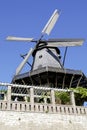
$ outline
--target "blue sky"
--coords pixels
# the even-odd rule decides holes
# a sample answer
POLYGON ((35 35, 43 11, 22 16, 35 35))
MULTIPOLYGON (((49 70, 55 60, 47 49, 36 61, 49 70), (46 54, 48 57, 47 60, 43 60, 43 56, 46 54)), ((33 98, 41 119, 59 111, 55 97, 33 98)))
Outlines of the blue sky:
MULTIPOLYGON (((15 74, 15 70, 22 60, 22 59, 19 54, 26 54, 29 49, 35 45, 34 43, 14 42, 10 42, 5 40, 8 35, 18 36, 25 37, 30 37, 39 38, 41 34, 41 31, 55 9, 61 10, 61 14, 55 26, 50 35, 51 36, 45 37, 48 38, 84 38, 85 40, 84 45, 80 47, 70 47, 68 50, 65 65, 66 68, 69 68, 77 70, 82 70, 86 75, 87 77, 87 57, 86 59, 87 53, 87 0, 36 0, 38 1, 32 0, 0 0, 0 81, 5 82, 11 82, 12 78, 15 74)), ((65 49, 63 48, 62 47, 61 52, 62 57, 65 49)), ((26 66, 24 70, 30 70, 29 66, 26 66)), ((31 57, 30 62, 32 59, 31 57)))

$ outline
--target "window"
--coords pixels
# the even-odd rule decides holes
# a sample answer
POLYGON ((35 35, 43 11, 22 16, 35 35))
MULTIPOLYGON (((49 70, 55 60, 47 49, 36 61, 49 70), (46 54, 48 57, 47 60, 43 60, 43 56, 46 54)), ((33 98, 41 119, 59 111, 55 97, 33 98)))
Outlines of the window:
POLYGON ((42 58, 42 55, 40 55, 39 58, 42 58))

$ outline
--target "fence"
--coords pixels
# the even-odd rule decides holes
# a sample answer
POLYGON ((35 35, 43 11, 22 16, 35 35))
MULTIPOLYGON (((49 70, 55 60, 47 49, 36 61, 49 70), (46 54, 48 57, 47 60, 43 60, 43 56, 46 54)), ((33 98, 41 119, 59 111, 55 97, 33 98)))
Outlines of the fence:
POLYGON ((59 89, 51 88, 44 86, 32 86, 22 85, 14 84, 4 83, 0 83, 0 101, 0 110, 5 110, 18 111, 35 112, 53 113, 72 114, 87 114, 87 108, 85 107, 75 106, 74 93, 72 91, 63 89, 59 89), (56 102, 55 93, 55 92, 60 91, 68 92, 70 95, 70 101, 71 105, 61 105, 56 102))

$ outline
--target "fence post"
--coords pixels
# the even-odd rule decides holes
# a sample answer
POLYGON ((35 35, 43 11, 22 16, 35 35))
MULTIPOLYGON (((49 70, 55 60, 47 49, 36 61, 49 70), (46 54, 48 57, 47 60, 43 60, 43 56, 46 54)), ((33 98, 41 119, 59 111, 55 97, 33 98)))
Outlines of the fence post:
POLYGON ((31 108, 32 112, 34 109, 34 88, 32 86, 30 89, 30 98, 31 108))
POLYGON ((72 90, 70 93, 71 103, 74 107, 75 105, 75 101, 74 92, 72 90))
POLYGON ((7 96, 8 106, 8 110, 10 110, 10 106, 11 98, 11 86, 8 86, 7 96))
POLYGON ((55 94, 53 88, 51 91, 51 101, 54 106, 55 104, 55 94))
POLYGON ((53 107, 53 112, 55 112, 55 94, 53 89, 51 89, 51 100, 53 107))

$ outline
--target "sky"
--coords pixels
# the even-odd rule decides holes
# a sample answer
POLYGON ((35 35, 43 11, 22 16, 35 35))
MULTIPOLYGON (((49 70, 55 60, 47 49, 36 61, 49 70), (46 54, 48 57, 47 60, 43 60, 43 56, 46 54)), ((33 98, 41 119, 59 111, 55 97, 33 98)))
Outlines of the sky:
MULTIPOLYGON (((15 74, 16 69, 20 63, 21 63, 22 59, 19 54, 26 54, 30 48, 35 46, 35 43, 19 42, 6 41, 6 37, 10 35, 14 36, 25 37, 29 37, 38 38, 41 36, 41 32, 43 28, 52 14, 55 9, 59 9, 61 13, 59 18, 57 22, 50 35, 45 37, 46 39, 53 38, 81 38, 85 40, 83 46, 77 47, 69 47, 67 53, 65 64, 65 68, 80 70, 87 76, 87 25, 87 0, 36 0, 0 0, 0 82, 11 82, 12 79, 15 74)), ((27 64, 23 70, 23 72, 31 70, 30 69, 30 68, 27 64)), ((60 48, 62 57, 63 60, 64 50, 66 48, 60 48)), ((29 62, 32 62, 32 56, 29 60, 29 62)))

